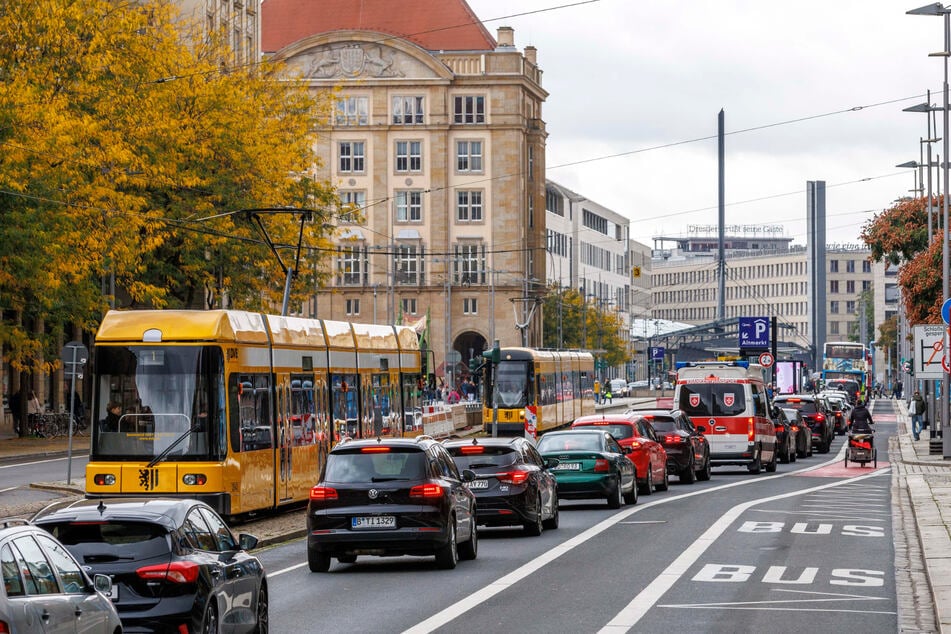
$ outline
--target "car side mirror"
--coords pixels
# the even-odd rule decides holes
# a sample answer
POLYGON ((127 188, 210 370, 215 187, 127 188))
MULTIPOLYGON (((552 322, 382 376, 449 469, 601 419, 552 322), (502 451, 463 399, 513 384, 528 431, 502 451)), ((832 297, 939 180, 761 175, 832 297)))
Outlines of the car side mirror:
POLYGON ((706 431, 706 427, 703 425, 698 425, 694 428, 696 429, 698 433, 702 434, 706 431))
POLYGON ((102 574, 95 574, 93 580, 94 589, 104 595, 108 596, 112 593, 113 587, 112 579, 108 575, 102 574))
POLYGON ((621 449, 622 453, 626 455, 632 453, 632 448, 629 446, 622 446, 621 449))
POLYGON ((238 535, 238 539, 239 547, 243 550, 249 551, 255 548, 259 542, 258 538, 252 535, 243 533, 238 535))
POLYGON ((462 481, 466 482, 470 482, 476 479, 476 475, 475 472, 469 469, 464 469, 461 474, 462 478, 462 481))

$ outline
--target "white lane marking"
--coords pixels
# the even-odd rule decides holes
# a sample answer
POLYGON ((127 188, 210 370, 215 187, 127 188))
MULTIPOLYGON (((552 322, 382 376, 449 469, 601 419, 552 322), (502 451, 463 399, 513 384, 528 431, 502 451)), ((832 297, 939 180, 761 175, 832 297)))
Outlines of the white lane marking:
MULTIPOLYGON (((614 515, 550 550, 454 604, 447 607, 409 629, 405 630, 404 634, 424 634, 435 630, 488 600, 564 554, 592 539, 605 530, 619 523, 635 513, 661 505, 712 492, 764 482, 770 479, 786 477, 832 464, 840 459, 834 458, 828 462, 791 472, 746 479, 657 500, 619 511, 614 515)), ((876 472, 861 477, 869 477, 880 474, 876 472)), ((803 492, 807 492, 818 489, 808 489, 803 492)))
MULTIPOLYGON (((40 464, 63 461, 67 460, 66 456, 61 458, 54 458, 35 461, 31 462, 27 462, 4 465, 0 465, 0 470, 40 464)), ((88 457, 84 454, 83 456, 79 456, 73 455, 73 459, 83 458, 84 459, 88 457)))
POLYGON ((856 482, 869 478, 884 475, 884 471, 855 477, 851 480, 830 483, 806 489, 748 501, 733 507, 723 515, 643 590, 605 626, 599 631, 603 633, 628 632, 686 572, 731 524, 744 512, 753 506, 764 503, 810 493, 840 486, 848 482, 856 482))
POLYGON ((15 490, 21 487, 17 486, 13 486, 15 487, 9 487, 4 489, 0 489, 0 493, 3 493, 9 491, 15 490))
POLYGON ((307 563, 302 563, 284 568, 274 572, 268 572, 267 575, 268 577, 272 578, 282 574, 287 573, 300 568, 304 567, 307 563))
MULTIPOLYGON (((735 602, 721 602, 678 604, 658 604, 658 607, 672 608, 691 609, 706 607, 724 607, 737 608, 748 607, 754 609, 753 606, 763 606, 784 604, 817 603, 843 601, 881 601, 888 600, 888 597, 877 597, 860 595, 824 593, 808 591, 801 591, 802 594, 819 595, 823 598, 808 598, 755 601, 735 602)), ((784 590, 776 589, 777 593, 784 590)))
MULTIPOLYGON (((861 610, 814 608, 772 607, 768 607, 764 606, 760 607, 728 607, 721 608, 724 609, 746 611, 773 611, 796 612, 814 612, 837 613, 880 614, 878 615, 897 615, 896 611, 861 610)), ((665 605, 657 607, 665 607, 675 609, 710 609, 711 606, 703 605, 689 606, 665 605)))
POLYGON ((663 524, 667 523, 667 520, 647 520, 639 521, 633 520, 631 521, 627 521, 619 522, 619 524, 632 525, 657 524, 663 524))

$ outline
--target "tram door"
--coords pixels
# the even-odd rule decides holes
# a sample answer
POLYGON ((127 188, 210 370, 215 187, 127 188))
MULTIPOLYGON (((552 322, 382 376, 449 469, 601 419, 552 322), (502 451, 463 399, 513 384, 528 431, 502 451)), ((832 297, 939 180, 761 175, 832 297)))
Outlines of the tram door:
POLYGON ((276 443, 278 476, 275 480, 278 488, 277 493, 278 502, 289 500, 292 494, 290 488, 293 469, 292 459, 293 431, 290 413, 290 387, 288 383, 288 376, 280 378, 277 394, 277 426, 276 443))

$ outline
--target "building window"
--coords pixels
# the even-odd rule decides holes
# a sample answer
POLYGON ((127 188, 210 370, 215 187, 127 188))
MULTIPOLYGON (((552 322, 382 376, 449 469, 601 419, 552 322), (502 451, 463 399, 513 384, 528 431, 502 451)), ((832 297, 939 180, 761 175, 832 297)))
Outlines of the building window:
POLYGON ((360 315, 360 299, 346 299, 346 309, 345 311, 346 315, 360 315))
POLYGON ((836 335, 840 334, 839 321, 833 321, 829 323, 829 334, 836 335))
POLYGON ((481 190, 457 190, 457 222, 481 222, 483 219, 483 206, 482 199, 483 195, 481 190))
POLYGON ((846 313, 849 314, 854 314, 856 311, 856 302, 854 301, 846 301, 846 313))
POLYGON ((338 213, 338 218, 340 222, 353 224, 362 222, 363 212, 366 207, 366 192, 363 190, 339 190, 340 207, 338 213))
POLYGON ((527 159, 528 181, 534 181, 534 146, 529 144, 527 155, 528 153, 527 159))
POLYGON ((485 123, 485 100, 484 96, 455 96, 454 101, 453 122, 456 124, 478 124, 485 123))
POLYGON ((854 273, 855 271, 855 261, 853 260, 847 260, 846 263, 846 272, 849 273, 854 273))
POLYGON ((847 280, 846 283, 846 293, 849 294, 854 294, 855 292, 855 281, 853 280, 847 280))
POLYGON ((865 273, 871 273, 871 262, 867 260, 863 260, 862 263, 862 272, 865 273))
POLYGON ((422 283, 423 264, 422 255, 422 248, 415 245, 397 245, 393 255, 393 268, 395 277, 394 282, 395 285, 418 285, 422 283))
POLYGON ((396 217, 396 222, 422 222, 422 190, 400 190, 395 193, 396 217))
POLYGON ((395 142, 395 164, 397 173, 417 173, 421 172, 421 141, 407 141, 403 140, 395 142))
POLYGON ((830 272, 833 273, 838 273, 839 271, 839 264, 838 260, 830 260, 829 262, 830 268, 830 272))
POLYGON ((463 314, 474 315, 478 313, 478 310, 477 306, 478 302, 476 298, 463 298, 463 314))
POLYGON ((413 298, 404 298, 401 300, 402 304, 402 310, 404 314, 415 315, 417 314, 417 299, 413 298))
POLYGON ((868 291, 871 287, 871 281, 867 280, 863 280, 862 283, 862 290, 864 291, 868 291))
POLYGON ((394 96, 392 99, 392 122, 396 125, 405 125, 420 124, 424 123, 424 100, 423 96, 394 96))
POLYGON ((337 100, 336 105, 335 122, 337 126, 347 126, 368 125, 368 97, 355 97, 351 96, 342 98, 337 100))
POLYGON ((481 173, 483 169, 482 156, 483 158, 482 141, 457 141, 457 167, 456 165, 457 172, 464 173, 481 173))
POLYGON ((481 244, 455 244, 454 249, 454 262, 453 279, 454 283, 466 285, 473 284, 485 284, 486 276, 486 247, 481 244))
POLYGON ((361 173, 365 171, 365 147, 364 142, 343 141, 339 143, 339 173, 361 173))
POLYGON ((365 246, 354 246, 352 247, 338 247, 337 264, 337 276, 336 285, 345 286, 366 285, 368 281, 369 262, 368 261, 367 250, 365 246))
POLYGON ((832 280, 829 282, 830 286, 830 293, 839 293, 839 284, 838 280, 832 280))
POLYGON ((839 301, 831 301, 830 303, 830 307, 829 312, 832 314, 838 314, 840 305, 839 301))

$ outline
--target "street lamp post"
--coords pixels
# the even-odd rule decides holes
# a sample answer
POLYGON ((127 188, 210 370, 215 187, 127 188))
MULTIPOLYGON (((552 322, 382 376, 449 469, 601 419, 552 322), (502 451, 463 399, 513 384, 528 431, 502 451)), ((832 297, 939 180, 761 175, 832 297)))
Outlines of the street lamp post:
MULTIPOLYGON (((904 112, 924 112, 927 116, 927 138, 920 140, 920 145, 927 142, 927 162, 923 164, 914 162, 901 164, 897 167, 920 167, 927 167, 927 202, 928 224, 928 242, 930 246, 933 235, 933 208, 932 167, 937 166, 938 162, 933 162, 931 144, 939 140, 933 136, 932 125, 932 113, 943 108, 931 105, 931 97, 930 90, 927 90, 927 102, 911 106, 903 109, 904 112)), ((919 177, 919 189, 923 185, 919 177)), ((919 152, 921 155, 921 147, 919 152)))
MULTIPOLYGON (((943 198, 942 277, 942 285, 943 301, 947 301, 949 297, 948 267, 949 263, 949 187, 949 150, 951 146, 949 141, 949 103, 948 58, 951 54, 951 11, 938 2, 906 12, 912 15, 921 15, 942 16, 944 20, 944 49, 939 52, 928 55, 944 58, 943 105, 942 113, 943 125, 942 146, 945 159, 942 165, 944 186, 943 198)), ((951 434, 944 434, 944 427, 949 423, 949 374, 943 371, 941 382, 941 397, 942 453, 944 459, 951 459, 951 434)))

